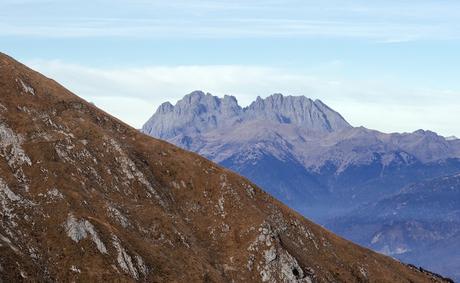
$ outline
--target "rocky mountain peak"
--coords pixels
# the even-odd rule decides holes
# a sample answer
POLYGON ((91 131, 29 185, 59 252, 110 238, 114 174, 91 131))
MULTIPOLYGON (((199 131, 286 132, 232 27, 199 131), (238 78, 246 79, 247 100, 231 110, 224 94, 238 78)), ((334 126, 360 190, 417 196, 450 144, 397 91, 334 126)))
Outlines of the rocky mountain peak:
POLYGON ((259 97, 247 107, 243 108, 239 105, 237 99, 233 96, 225 95, 223 99, 201 91, 194 91, 177 102, 173 107, 171 103, 162 104, 151 118, 144 124, 142 131, 156 137, 167 139, 175 136, 180 132, 186 135, 200 134, 225 127, 232 126, 236 123, 247 123, 255 120, 275 124, 292 124, 298 126, 307 131, 325 133, 351 128, 342 116, 318 100, 314 101, 304 96, 284 96, 278 93, 269 96, 263 99, 259 97))
POLYGON ((439 135, 433 131, 420 129, 415 131, 412 133, 420 136, 425 136, 438 137, 439 135))
POLYGON ((233 108, 233 107, 238 108, 240 108, 239 104, 238 106, 238 102, 236 98, 236 97, 229 95, 224 95, 224 98, 222 100, 223 105, 229 106, 233 108))
POLYGON ((168 113, 172 111, 173 111, 174 107, 170 102, 165 102, 161 104, 157 110, 157 113, 168 113))
POLYGON ((312 100, 304 96, 284 96, 280 93, 276 93, 269 96, 264 99, 262 99, 259 95, 254 102, 251 103, 248 109, 255 111, 262 110, 269 112, 278 112, 282 109, 289 110, 292 112, 298 111, 302 109, 310 107, 313 102, 312 100))
POLYGON ((181 98, 174 106, 168 102, 161 105, 156 112, 143 127, 142 131, 148 134, 160 137, 167 138, 175 136, 180 132, 184 132, 188 135, 205 132, 214 129, 223 125, 232 124, 241 113, 242 109, 238 104, 235 97, 226 95, 222 98, 217 97, 202 91, 195 91, 181 98))
POLYGON ((346 129, 351 127, 341 115, 325 105, 319 100, 314 101, 304 96, 283 96, 282 94, 276 93, 264 99, 259 97, 246 109, 247 115, 255 119, 267 119, 271 121, 275 121, 280 123, 293 124, 297 125, 307 130, 317 132, 331 132, 346 129))

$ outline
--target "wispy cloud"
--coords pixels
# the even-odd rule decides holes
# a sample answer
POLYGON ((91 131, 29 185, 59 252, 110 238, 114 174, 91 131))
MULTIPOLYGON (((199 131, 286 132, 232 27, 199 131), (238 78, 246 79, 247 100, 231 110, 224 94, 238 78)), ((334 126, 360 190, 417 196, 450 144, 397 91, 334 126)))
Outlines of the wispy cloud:
POLYGON ((319 98, 340 112, 354 125, 361 125, 385 131, 412 131, 420 128, 431 129, 446 135, 460 135, 460 129, 457 122, 452 117, 460 104, 460 91, 428 89, 413 87, 406 87, 386 81, 359 81, 341 78, 318 77, 306 71, 253 66, 232 66, 228 65, 216 66, 155 66, 139 68, 117 69, 94 68, 55 61, 36 61, 27 63, 47 75, 56 79, 71 90, 116 116, 136 127, 140 127, 163 101, 175 102, 191 91, 199 89, 218 95, 230 94, 236 96, 242 105, 247 105, 259 95, 263 97, 276 92, 292 95, 305 95, 312 98, 319 98))
POLYGON ((88 2, 84 1, 74 4, 68 1, 49 1, 24 2, 8 1, 4 4, 0 26, 0 36, 80 37, 195 38, 285 37, 321 37, 362 38, 387 42, 427 39, 460 39, 460 5, 458 1, 420 1, 416 3, 409 1, 340 1, 336 0, 318 1, 220 1, 113 1, 101 0, 88 2))
POLYGON ((191 38, 287 38, 303 37, 344 38, 358 38, 369 39, 384 42, 394 42, 430 39, 460 39, 460 28, 447 24, 406 24, 378 22, 367 22, 355 23, 335 21, 322 21, 275 19, 249 19, 206 20, 195 21, 179 20, 174 21, 141 19, 130 20, 124 19, 75 19, 71 21, 65 21, 58 23, 44 23, 29 21, 17 24, 13 24, 9 21, 0 22, 0 36, 30 36, 50 38, 103 37, 148 38, 180 38, 184 39, 191 38))

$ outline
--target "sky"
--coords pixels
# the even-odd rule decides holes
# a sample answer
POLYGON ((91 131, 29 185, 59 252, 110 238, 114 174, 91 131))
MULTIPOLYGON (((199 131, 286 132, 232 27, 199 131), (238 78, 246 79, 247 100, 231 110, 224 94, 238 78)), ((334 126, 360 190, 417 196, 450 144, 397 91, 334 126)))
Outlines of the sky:
POLYGON ((186 94, 198 89, 220 96, 225 94, 234 95, 242 106, 246 106, 258 96, 265 97, 274 93, 290 95, 304 95, 313 99, 319 99, 340 113, 354 126, 363 126, 385 132, 410 132, 420 129, 431 130, 445 136, 460 135, 460 0, 362 0, 283 1, 261 0, 210 1, 180 0, 157 1, 137 0, 0 0, 0 50, 54 79, 75 93, 136 128, 140 128, 162 102, 169 101, 174 103, 186 94))

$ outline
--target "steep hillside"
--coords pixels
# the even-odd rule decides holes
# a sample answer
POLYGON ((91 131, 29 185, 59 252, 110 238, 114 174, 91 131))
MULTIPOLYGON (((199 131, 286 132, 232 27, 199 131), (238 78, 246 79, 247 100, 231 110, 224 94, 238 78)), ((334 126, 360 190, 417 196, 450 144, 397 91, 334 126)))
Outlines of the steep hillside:
POLYGON ((392 259, 359 247, 336 236, 303 218, 276 201, 246 180, 198 156, 142 134, 101 111, 69 92, 59 85, 4 55, 0 55, 0 216, 0 279, 6 282, 29 281, 102 281, 197 282, 249 282, 253 281, 304 282, 360 281, 383 282, 424 282, 443 281, 439 278, 404 265, 392 259))

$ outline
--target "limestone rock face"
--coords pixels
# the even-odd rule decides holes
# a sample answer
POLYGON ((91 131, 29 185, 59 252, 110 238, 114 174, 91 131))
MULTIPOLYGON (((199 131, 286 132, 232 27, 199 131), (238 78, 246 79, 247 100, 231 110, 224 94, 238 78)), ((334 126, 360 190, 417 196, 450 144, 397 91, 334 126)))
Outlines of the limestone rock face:
POLYGON ((275 94, 264 99, 258 98, 250 106, 243 108, 239 106, 235 97, 231 96, 225 96, 221 98, 200 91, 196 91, 187 95, 173 106, 170 102, 163 103, 152 117, 143 127, 143 132, 166 139, 172 138, 180 134, 194 135, 206 133, 217 129, 252 124, 256 122, 261 122, 267 125, 276 124, 290 124, 298 126, 315 133, 326 133, 346 129, 351 127, 340 115, 318 100, 314 101, 305 97, 284 96, 280 94, 275 94))

